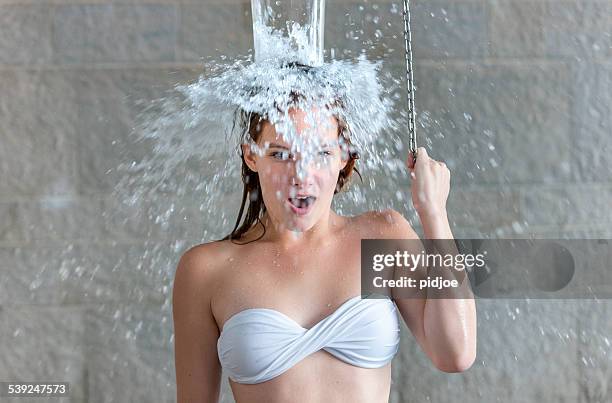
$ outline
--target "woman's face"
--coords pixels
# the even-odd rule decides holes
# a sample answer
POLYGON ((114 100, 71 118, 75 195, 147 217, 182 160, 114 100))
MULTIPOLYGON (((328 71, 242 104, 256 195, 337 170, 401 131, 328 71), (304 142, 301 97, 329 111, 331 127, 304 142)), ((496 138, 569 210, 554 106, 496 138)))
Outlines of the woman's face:
POLYGON ((246 164, 252 170, 258 172, 263 199, 269 215, 276 223, 289 230, 302 232, 309 229, 322 218, 327 218, 331 205, 340 170, 344 168, 348 160, 343 158, 343 154, 338 141, 338 126, 335 117, 315 114, 314 127, 307 122, 312 121, 312 116, 307 117, 302 109, 294 109, 289 112, 290 117, 295 125, 299 142, 309 144, 305 153, 291 151, 291 145, 277 133, 273 125, 265 123, 257 143, 260 153, 255 152, 247 145, 242 145, 246 164))

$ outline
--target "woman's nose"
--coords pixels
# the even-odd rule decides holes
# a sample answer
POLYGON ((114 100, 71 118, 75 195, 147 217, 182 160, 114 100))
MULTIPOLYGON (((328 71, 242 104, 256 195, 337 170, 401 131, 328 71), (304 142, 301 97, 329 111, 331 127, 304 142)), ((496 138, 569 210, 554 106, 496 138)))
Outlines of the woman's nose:
POLYGON ((294 181, 302 182, 307 181, 307 179, 311 177, 314 167, 314 163, 310 162, 303 158, 300 158, 293 162, 292 176, 294 179, 294 181))

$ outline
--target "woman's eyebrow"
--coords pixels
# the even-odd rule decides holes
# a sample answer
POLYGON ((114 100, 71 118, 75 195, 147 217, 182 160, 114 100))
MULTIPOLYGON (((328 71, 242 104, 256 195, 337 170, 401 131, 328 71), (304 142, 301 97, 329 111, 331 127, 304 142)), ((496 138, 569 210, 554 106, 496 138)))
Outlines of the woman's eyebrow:
POLYGON ((332 141, 330 142, 326 142, 320 145, 320 148, 332 148, 338 146, 339 143, 336 141, 332 141))
POLYGON ((283 145, 275 143, 271 143, 267 146, 270 148, 275 147, 273 148, 278 148, 282 149, 289 150, 289 148, 283 145))
MULTIPOLYGON (((269 143, 268 146, 268 148, 278 148, 282 149, 289 150, 289 148, 283 145, 275 143, 269 143)), ((333 146, 337 144, 337 143, 332 141, 331 143, 325 143, 320 145, 321 148, 325 148, 333 146)))

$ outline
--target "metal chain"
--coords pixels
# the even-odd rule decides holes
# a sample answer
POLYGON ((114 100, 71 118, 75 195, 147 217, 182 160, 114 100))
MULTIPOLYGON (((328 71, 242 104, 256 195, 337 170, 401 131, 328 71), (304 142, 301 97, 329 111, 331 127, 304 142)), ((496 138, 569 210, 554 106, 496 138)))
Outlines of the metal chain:
POLYGON ((414 106, 414 86, 412 61, 411 36, 409 0, 404 0, 404 11, 403 15, 404 23, 405 52, 406 64, 406 78, 408 94, 409 131, 409 148, 413 155, 414 162, 416 162, 417 153, 416 134, 416 112, 414 106))

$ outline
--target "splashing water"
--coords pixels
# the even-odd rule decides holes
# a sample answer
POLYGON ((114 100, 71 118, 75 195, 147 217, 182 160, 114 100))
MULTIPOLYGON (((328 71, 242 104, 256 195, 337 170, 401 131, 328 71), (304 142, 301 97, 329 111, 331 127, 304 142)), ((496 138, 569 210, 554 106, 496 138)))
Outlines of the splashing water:
MULTIPOLYGON (((208 63, 196 83, 176 86, 170 95, 150 102, 133 134, 137 141, 151 145, 151 153, 139 161, 129 161, 117 167, 123 176, 115 189, 115 196, 131 206, 162 193, 178 196, 195 193, 203 203, 199 210, 211 212, 223 202, 219 199, 224 192, 231 192, 241 187, 241 143, 247 143, 247 128, 240 121, 241 114, 257 113, 273 124, 277 132, 291 147, 292 152, 299 152, 305 165, 315 158, 320 145, 310 131, 298 133, 289 114, 292 108, 303 109, 312 131, 321 130, 316 123, 326 117, 333 116, 344 121, 349 129, 349 137, 354 149, 349 151, 343 143, 342 150, 360 153, 359 170, 367 169, 368 174, 392 176, 404 167, 390 158, 389 143, 401 148, 401 139, 392 137, 405 115, 391 116, 397 98, 388 95, 401 88, 401 82, 388 74, 382 74, 382 62, 367 60, 363 55, 353 60, 335 60, 316 66, 309 66, 301 63, 312 59, 311 51, 306 44, 308 27, 294 23, 289 26, 288 37, 266 25, 254 23, 254 33, 258 41, 267 45, 254 63, 249 56, 238 57, 231 63, 208 63)), ((355 205, 363 200, 363 196, 358 191, 351 196, 355 205)), ((221 212, 222 225, 226 225, 225 214, 235 215, 235 211, 221 212)), ((264 152, 267 146, 259 147, 250 141, 251 146, 259 152, 264 152)), ((158 215, 167 219, 169 213, 161 211, 158 215)), ((369 187, 376 187, 373 177, 369 187)))

